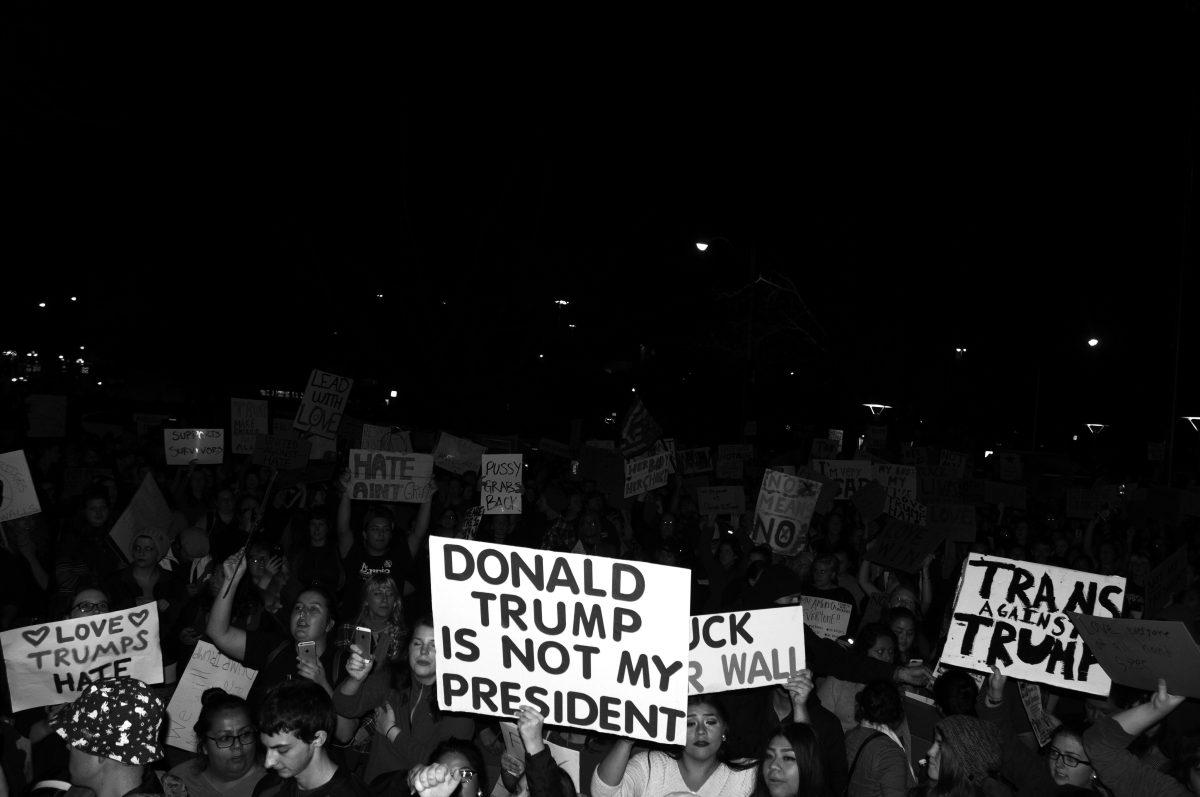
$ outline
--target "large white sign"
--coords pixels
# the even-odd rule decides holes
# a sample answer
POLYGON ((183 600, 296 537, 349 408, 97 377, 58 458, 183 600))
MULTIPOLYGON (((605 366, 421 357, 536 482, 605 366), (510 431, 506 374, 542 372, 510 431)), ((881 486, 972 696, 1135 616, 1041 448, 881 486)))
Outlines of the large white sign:
POLYGON ((751 611, 729 612, 692 617, 689 662, 689 692, 693 694, 717 692, 762 686, 782 682, 805 667, 804 628, 804 610, 801 605, 751 611))
POLYGON ((191 752, 197 751, 198 740, 193 728, 202 706, 201 699, 205 690, 215 687, 242 698, 246 698, 258 672, 221 654, 210 642, 199 641, 180 678, 167 707, 169 722, 166 744, 191 752))

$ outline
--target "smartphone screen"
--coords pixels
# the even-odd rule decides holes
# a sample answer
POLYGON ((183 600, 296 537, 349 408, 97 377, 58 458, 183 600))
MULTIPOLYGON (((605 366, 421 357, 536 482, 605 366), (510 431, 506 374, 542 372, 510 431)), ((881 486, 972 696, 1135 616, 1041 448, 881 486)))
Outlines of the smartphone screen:
POLYGON ((369 628, 359 626, 355 628, 354 643, 360 650, 365 657, 371 657, 373 650, 373 635, 369 628))
POLYGON ((309 662, 316 666, 320 666, 316 650, 316 642, 312 641, 306 641, 297 643, 297 653, 300 658, 309 662))

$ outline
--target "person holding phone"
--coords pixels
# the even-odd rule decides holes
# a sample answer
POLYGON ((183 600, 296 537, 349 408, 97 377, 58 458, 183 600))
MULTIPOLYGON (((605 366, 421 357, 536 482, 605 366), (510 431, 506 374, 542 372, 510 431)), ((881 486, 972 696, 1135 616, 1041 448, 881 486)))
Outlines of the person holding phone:
POLYGON ((333 597, 321 586, 311 586, 299 593, 292 607, 289 624, 290 638, 268 631, 247 631, 230 624, 234 595, 246 571, 247 564, 244 556, 240 552, 228 558, 222 565, 226 583, 215 598, 207 625, 207 632, 214 645, 226 655, 259 672, 246 701, 257 709, 268 687, 290 678, 305 678, 321 686, 330 695, 336 680, 333 669, 333 646, 328 643, 328 635, 335 625, 333 597))

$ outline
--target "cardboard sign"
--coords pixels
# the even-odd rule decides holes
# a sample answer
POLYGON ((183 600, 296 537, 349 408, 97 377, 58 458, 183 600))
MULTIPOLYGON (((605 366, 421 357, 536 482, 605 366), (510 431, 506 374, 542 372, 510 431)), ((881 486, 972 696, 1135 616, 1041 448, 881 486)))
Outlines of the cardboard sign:
POLYGON ((740 486, 721 486, 701 487, 696 490, 698 513, 703 516, 720 515, 740 515, 745 513, 745 492, 744 487, 740 486))
POLYGON ((967 474, 967 469, 969 461, 968 455, 963 453, 949 450, 942 450, 940 454, 939 465, 946 471, 946 475, 951 478, 965 478, 967 474))
POLYGON ((523 454, 484 454, 482 458, 482 468, 479 480, 480 499, 484 514, 521 514, 522 510, 523 454))
POLYGON ((751 611, 729 612, 692 617, 688 683, 689 694, 710 693, 763 686, 784 682, 792 675, 805 667, 804 632, 804 610, 801 605, 751 611))
POLYGON ((1023 480, 1023 464, 1020 455, 1012 452, 996 452, 993 456, 997 465, 997 469, 1000 480, 1010 482, 1019 482, 1023 480))
POLYGON ((410 432, 388 426, 380 426, 363 423, 360 444, 362 449, 369 450, 391 451, 401 453, 412 452, 412 446, 410 432))
POLYGON ((804 595, 797 596, 799 605, 804 608, 804 621, 818 637, 836 640, 848 633, 853 607, 846 603, 829 599, 804 595))
POLYGON ((786 556, 794 556, 807 546, 810 524, 821 490, 821 483, 767 469, 764 474, 757 502, 753 536, 756 543, 766 542, 774 550, 786 556))
POLYGON ((663 486, 667 484, 671 471, 671 456, 666 453, 655 453, 632 459, 626 459, 624 466, 625 470, 624 497, 628 498, 645 493, 663 486))
POLYGON ((621 452, 627 458, 634 457, 646 451, 662 434, 662 429, 649 413, 641 399, 637 397, 627 416, 621 430, 621 452))
POLYGON ((872 468, 874 480, 880 483, 889 493, 894 492, 915 500, 917 496, 917 472, 915 467, 888 463, 873 463, 872 468))
POLYGON ((26 433, 28 438, 60 438, 66 436, 67 422, 67 397, 55 395, 31 395, 26 398, 28 427, 26 433))
POLYGON ((930 529, 939 531, 949 540, 968 542, 976 541, 977 530, 975 506, 967 504, 955 504, 933 503, 928 506, 928 525, 930 529))
MULTIPOLYGON (((580 751, 559 745, 544 738, 543 742, 549 751, 552 760, 570 777, 578 792, 580 780, 580 765, 581 755, 580 751)), ((499 722, 498 726, 505 745, 505 752, 524 762, 526 754, 525 748, 516 724, 511 722, 499 722)), ((503 791, 502 779, 497 785, 503 791)))
POLYGON ((234 454, 253 454, 257 436, 261 434, 265 435, 269 432, 268 409, 268 402, 264 400, 254 400, 231 398, 231 427, 232 449, 234 454))
POLYGON ((225 433, 223 429, 164 429, 164 448, 167 465, 187 465, 193 463, 203 465, 223 463, 225 447, 225 433))
POLYGON ((275 435, 259 435, 256 437, 255 448, 250 461, 255 465, 264 466, 279 470, 290 471, 303 469, 308 466, 311 444, 311 439, 301 439, 297 437, 283 437, 275 435))
POLYGON ((840 489, 837 499, 847 500, 852 497, 859 486, 876 478, 870 460, 816 460, 813 465, 828 478, 837 483, 840 489))
POLYGON ((469 440, 452 435, 445 432, 440 432, 436 447, 433 452, 434 465, 459 475, 472 471, 476 472, 480 470, 482 456, 486 449, 469 440))
POLYGON ((1044 747, 1049 744, 1053 737, 1056 728, 1062 724, 1061 720, 1045 711, 1042 700, 1040 687, 1036 683, 1018 682, 1018 690, 1027 716, 1039 747, 1044 747))
POLYGON ((1087 645, 1077 635, 1070 616, 1071 612, 1106 617, 1119 616, 1124 600, 1125 578, 1106 576, 974 553, 966 557, 959 583, 950 627, 941 662, 989 673, 993 663, 1007 676, 1097 695, 1107 695, 1112 682, 1087 645))
POLYGON ((438 702, 442 709, 510 718, 520 704, 531 704, 543 714, 548 725, 566 726, 676 745, 686 736, 687 667, 690 571, 678 568, 592 556, 544 551, 435 536, 429 540, 433 614, 438 642, 438 702))
POLYGON ((909 465, 921 468, 928 467, 932 461, 932 450, 928 447, 920 447, 909 444, 905 444, 902 449, 902 461, 905 465, 909 465))
POLYGON ((871 425, 867 427, 865 437, 864 448, 868 450, 881 451, 887 448, 888 431, 886 426, 871 425))
POLYGON ((813 439, 810 451, 810 461, 814 462, 818 460, 831 460, 836 458, 840 452, 840 443, 829 439, 813 439))
POLYGON ((1200 650, 1184 622, 1104 618, 1071 613, 1070 618, 1105 672, 1113 681, 1145 690, 1156 691, 1158 677, 1166 680, 1169 693, 1200 699, 1200 650))
POLYGON ((869 522, 885 512, 888 495, 887 490, 877 482, 871 481, 858 488, 851 500, 856 509, 865 521, 869 522))
POLYGON ((52 623, 29 626, 0 633, 13 711, 73 701, 87 685, 102 678, 131 676, 150 684, 162 683, 163 677, 157 604, 149 603, 135 608, 52 623))
POLYGON ((425 503, 432 496, 433 456, 428 454, 352 449, 349 456, 349 466, 351 474, 349 489, 352 500, 416 503, 425 503))
POLYGON ((920 502, 902 493, 894 491, 889 491, 885 503, 885 514, 896 520, 922 526, 927 525, 928 519, 927 507, 920 502))
POLYGON ((1167 557, 1151 571, 1146 581, 1144 617, 1150 618, 1168 605, 1175 594, 1187 586, 1188 556, 1187 546, 1184 545, 1167 557))
POLYGON ((693 475, 712 472, 714 468, 711 448, 704 447, 680 450, 679 455, 683 475, 693 475))
POLYGON ((293 423, 293 428, 318 438, 334 440, 343 415, 347 407, 348 397, 353 385, 353 379, 314 369, 311 373, 300 405, 293 423))
POLYGON ((0 454, 0 521, 12 520, 41 512, 40 504, 33 479, 23 449, 0 454))
POLYGON ((166 744, 190 752, 197 751, 199 741, 193 729, 202 707, 201 698, 205 690, 211 688, 220 688, 232 695, 246 699, 258 672, 226 657, 209 642, 201 640, 197 645, 180 678, 167 707, 169 722, 166 744))
POLYGON ((869 545, 864 555, 867 560, 874 562, 888 569, 911 573, 918 573, 925 558, 934 552, 944 540, 944 535, 937 531, 896 520, 891 520, 876 539, 869 545))
POLYGON ((717 460, 715 470, 715 474, 719 479, 740 480, 745 477, 745 464, 753 459, 754 453, 753 445, 748 444, 723 444, 718 447, 717 460))
POLYGON ((132 542, 136 536, 150 536, 155 540, 160 556, 166 556, 172 538, 170 531, 173 517, 172 512, 152 474, 147 473, 137 491, 124 511, 111 529, 110 534, 118 549, 126 559, 130 559, 132 542))

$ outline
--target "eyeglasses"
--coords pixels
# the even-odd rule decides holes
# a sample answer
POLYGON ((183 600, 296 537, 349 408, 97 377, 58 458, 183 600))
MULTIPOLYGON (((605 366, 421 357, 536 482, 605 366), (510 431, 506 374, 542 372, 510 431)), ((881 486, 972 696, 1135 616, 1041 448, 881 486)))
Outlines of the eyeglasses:
POLYGON ((252 744, 255 740, 258 734, 256 729, 250 728, 242 731, 235 735, 227 734, 218 737, 208 736, 207 738, 214 742, 217 748, 223 749, 232 747, 236 741, 239 746, 244 746, 252 744))
POLYGON ((95 612, 107 613, 110 609, 108 602, 91 602, 85 601, 77 604, 72 607, 72 611, 80 610, 86 613, 95 612))
POLYGON ((1052 761, 1061 759, 1066 767, 1073 768, 1081 764, 1085 764, 1090 765, 1090 761, 1083 760, 1071 754, 1065 753, 1052 746, 1048 748, 1048 755, 1052 761))

